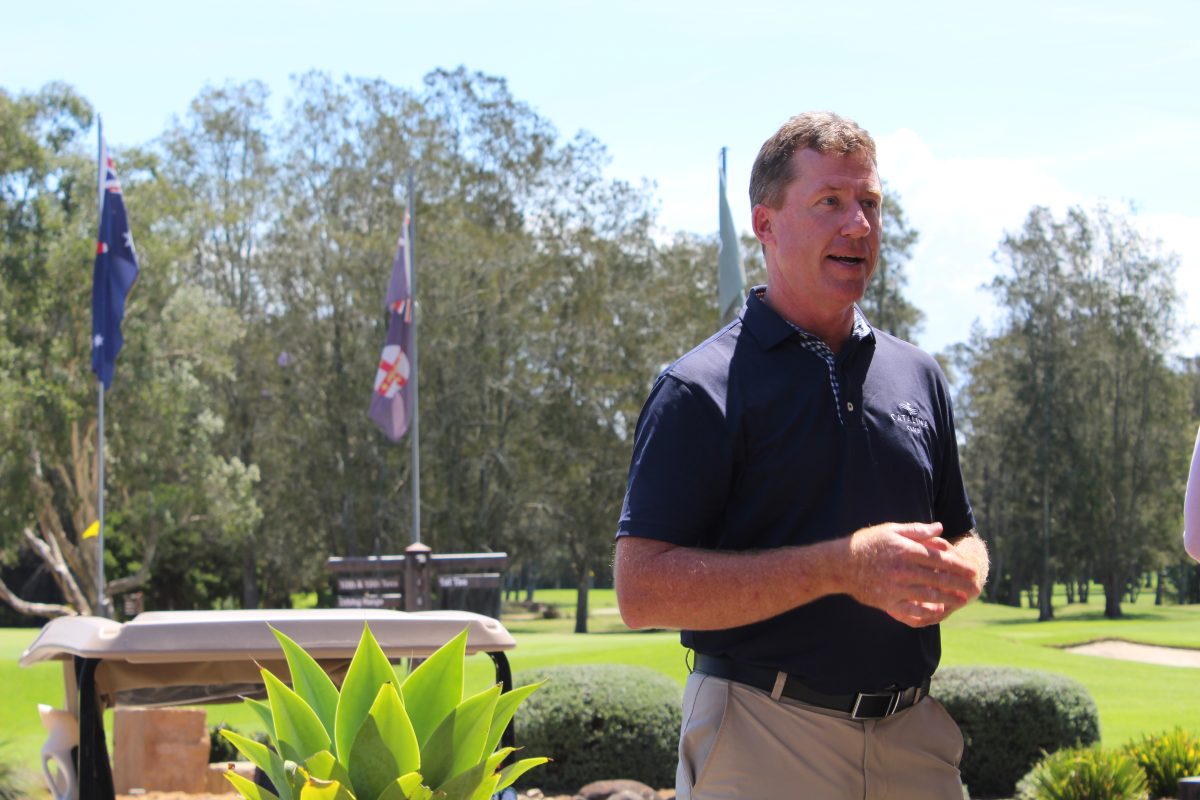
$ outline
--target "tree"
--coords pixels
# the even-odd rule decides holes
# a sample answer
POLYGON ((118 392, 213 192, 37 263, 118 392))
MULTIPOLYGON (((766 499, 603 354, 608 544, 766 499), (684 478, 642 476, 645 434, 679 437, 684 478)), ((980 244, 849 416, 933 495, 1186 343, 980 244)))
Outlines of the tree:
POLYGON ((883 233, 878 264, 860 305, 871 324, 900 338, 914 343, 925 314, 910 302, 903 293, 908 281, 905 269, 920 234, 909 224, 898 194, 891 191, 885 186, 885 200, 883 208, 883 233))
POLYGON ((999 251, 1008 268, 992 285, 1008 315, 995 335, 979 333, 957 355, 968 378, 959 404, 967 443, 962 457, 971 483, 983 489, 976 493, 981 527, 993 537, 996 566, 992 591, 1009 600, 1037 576, 1040 619, 1053 618, 1052 591, 1055 579, 1084 583, 1095 577, 1105 585, 1106 616, 1120 616, 1120 601, 1131 579, 1162 564, 1178 508, 1180 456, 1167 443, 1177 438, 1187 414, 1182 381, 1167 366, 1177 302, 1173 287, 1174 257, 1161 255, 1125 218, 1101 207, 1090 215, 1075 207, 1059 222, 1045 208, 1032 210, 1021 232, 1005 236, 999 251))
POLYGON ((106 480, 106 573, 119 576, 100 591, 96 578, 97 541, 81 537, 95 517, 97 499, 95 381, 90 371, 90 320, 87 311, 94 238, 95 167, 79 142, 91 123, 91 108, 68 88, 52 84, 36 94, 13 99, 0 93, 0 122, 4 139, 18 145, 7 152, 0 178, 5 226, 0 321, 7 347, 0 348, 0 396, 5 397, 0 498, 3 543, 10 550, 22 541, 36 552, 55 579, 65 603, 28 604, 4 587, 4 598, 18 610, 33 614, 104 613, 115 594, 146 584, 159 542, 200 524, 222 531, 254 512, 246 485, 253 476, 211 450, 211 438, 222 422, 206 405, 200 382, 220 367, 221 348, 237 333, 237 323, 174 285, 170 272, 171 243, 161 236, 150 200, 162 186, 130 177, 144 167, 153 175, 153 161, 131 152, 125 186, 144 272, 127 306, 126 339, 113 388, 107 393, 106 480))

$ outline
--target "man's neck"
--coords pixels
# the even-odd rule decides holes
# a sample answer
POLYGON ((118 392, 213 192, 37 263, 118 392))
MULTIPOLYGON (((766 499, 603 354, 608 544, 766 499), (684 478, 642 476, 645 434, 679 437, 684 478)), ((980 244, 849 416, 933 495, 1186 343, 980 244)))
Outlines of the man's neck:
POLYGON ((822 340, 831 350, 836 355, 850 338, 854 324, 854 310, 853 305, 833 316, 824 316, 807 313, 802 309, 791 307, 783 307, 778 301, 778 295, 766 290, 762 297, 767 306, 788 321, 822 340))

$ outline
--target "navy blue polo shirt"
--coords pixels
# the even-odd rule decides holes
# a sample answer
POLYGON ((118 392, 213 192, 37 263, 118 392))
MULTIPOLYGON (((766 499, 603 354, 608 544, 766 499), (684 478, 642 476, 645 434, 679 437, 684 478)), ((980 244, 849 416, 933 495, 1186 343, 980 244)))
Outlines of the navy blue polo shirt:
MULTIPOLYGON (((836 408, 828 363, 801 343, 801 335, 764 303, 756 286, 738 318, 666 369, 656 382, 639 418, 626 496, 617 533, 705 549, 759 550, 831 540, 881 522, 942 522, 948 537, 972 530, 974 520, 961 477, 950 400, 944 376, 934 359, 914 346, 878 330, 845 344, 835 359, 840 409, 836 408)), ((914 629, 845 595, 828 596, 759 623, 717 631, 682 631, 682 644, 704 653, 792 673, 814 689, 831 693, 869 691, 891 685, 914 686, 933 673, 941 656, 938 626, 914 629)))

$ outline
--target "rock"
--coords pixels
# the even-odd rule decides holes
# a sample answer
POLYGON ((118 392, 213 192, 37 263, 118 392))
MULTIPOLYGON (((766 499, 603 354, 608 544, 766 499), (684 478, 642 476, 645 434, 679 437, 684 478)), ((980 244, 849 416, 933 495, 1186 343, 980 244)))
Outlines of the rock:
POLYGON ((659 800, 659 795, 651 788, 645 784, 634 780, 619 779, 593 782, 581 788, 573 800, 659 800))

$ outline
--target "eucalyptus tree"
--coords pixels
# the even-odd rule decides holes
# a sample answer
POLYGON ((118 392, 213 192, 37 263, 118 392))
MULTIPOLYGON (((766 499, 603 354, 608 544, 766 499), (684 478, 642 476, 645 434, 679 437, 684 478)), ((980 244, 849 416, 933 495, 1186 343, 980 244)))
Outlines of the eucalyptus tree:
POLYGON ((877 266, 860 304, 869 321, 875 326, 907 341, 913 342, 925 316, 923 311, 914 305, 903 293, 908 283, 907 267, 919 237, 918 231, 911 226, 904 211, 900 196, 885 185, 884 192, 882 241, 877 266))
POLYGON ((984 533, 993 537, 1000 596, 1009 600, 1026 584, 1038 583, 1039 619, 1051 619, 1053 582, 1099 580, 1105 588, 1105 615, 1120 616, 1121 597, 1140 573, 1161 567, 1171 551, 1178 517, 1180 448, 1171 446, 1187 423, 1185 384, 1166 362, 1173 340, 1178 301, 1172 284, 1176 260, 1142 237, 1126 218, 1101 207, 1091 214, 1074 207, 1059 221, 1047 209, 1034 208, 1021 231, 1006 236, 999 247, 1006 269, 992 285, 1007 315, 994 335, 977 334, 959 356, 968 378, 960 399, 966 440, 963 458, 984 533))
MULTIPOLYGON (((90 321, 87 302, 95 245, 96 199, 94 149, 82 141, 92 123, 91 107, 67 86, 51 85, 36 94, 12 98, 0 92, 0 125, 6 145, 0 171, 0 193, 5 233, 1 250, 0 319, 5 346, 0 347, 0 397, 4 398, 0 469, 0 531, 6 549, 24 543, 35 551, 55 579, 65 602, 30 605, 9 591, 4 598, 22 612, 48 615, 101 612, 107 604, 96 583, 96 540, 82 537, 96 517, 96 382, 90 371, 90 321)), ((155 592, 155 551, 184 532, 213 537, 236 528, 240 519, 253 518, 254 505, 248 491, 254 472, 220 455, 212 442, 222 423, 200 390, 207 372, 220 369, 223 350, 237 334, 236 322, 177 284, 171 272, 175 249, 171 226, 156 216, 163 186, 155 177, 157 161, 143 152, 117 153, 143 272, 129 300, 124 325, 126 341, 107 400, 106 463, 106 572, 114 578, 105 586, 108 597, 139 586, 155 592)))
MULTIPOLYGON (((178 261, 180 277, 203 289, 223 308, 231 312, 246 331, 228 353, 232 369, 208 386, 221 401, 218 411, 226 422, 220 436, 222 450, 249 466, 256 460, 256 428, 263 409, 262 386, 275 361, 266 332, 270 305, 264 243, 274 211, 276 165, 271 152, 269 93, 260 81, 203 88, 182 119, 176 118, 159 140, 173 231, 185 249, 178 261)), ((240 556, 242 605, 249 608, 259 605, 258 554, 263 543, 258 525, 247 528, 240 541, 230 545, 240 556)))

